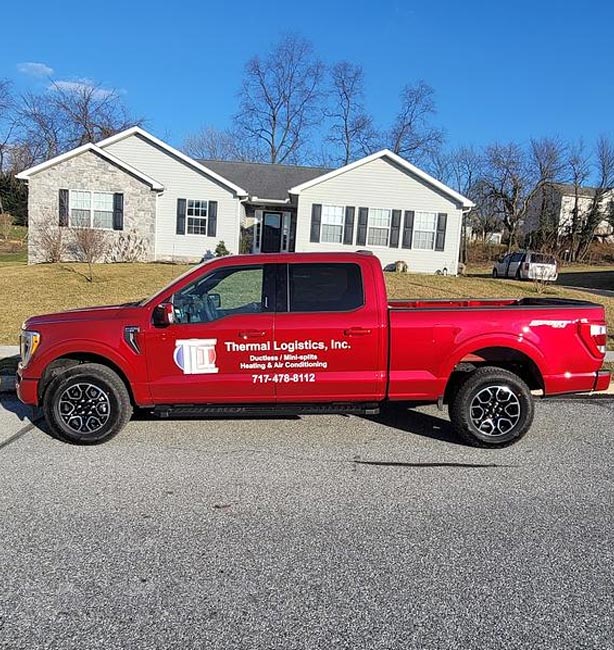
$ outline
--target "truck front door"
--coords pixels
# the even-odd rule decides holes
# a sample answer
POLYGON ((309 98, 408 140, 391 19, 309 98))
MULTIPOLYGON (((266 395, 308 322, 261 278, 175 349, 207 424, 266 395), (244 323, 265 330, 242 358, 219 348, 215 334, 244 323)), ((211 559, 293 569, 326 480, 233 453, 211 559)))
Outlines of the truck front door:
POLYGON ((155 403, 173 404, 184 403, 240 403, 273 401, 275 396, 274 384, 256 382, 252 376, 262 371, 266 363, 262 361, 270 351, 273 339, 275 266, 271 265, 250 265, 219 268, 198 278, 175 293, 170 300, 173 304, 175 323, 165 326, 157 326, 153 322, 145 336, 145 348, 151 393, 155 403))
POLYGON ((292 263, 280 267, 278 283, 285 285, 275 323, 274 356, 273 368, 267 370, 275 383, 278 402, 293 402, 376 401, 384 398, 386 379, 386 315, 382 313, 371 277, 363 278, 361 267, 355 263, 292 263))

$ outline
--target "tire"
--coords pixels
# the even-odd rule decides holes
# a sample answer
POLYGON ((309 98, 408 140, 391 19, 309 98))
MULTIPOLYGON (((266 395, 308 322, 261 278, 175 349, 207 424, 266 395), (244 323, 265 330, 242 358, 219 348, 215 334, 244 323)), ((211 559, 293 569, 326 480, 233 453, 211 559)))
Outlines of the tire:
POLYGON ((522 279, 521 276, 520 265, 516 271, 515 275, 515 279, 519 281, 523 280, 522 279))
POLYGON ((43 412, 51 433, 57 438, 67 443, 89 445, 105 442, 121 431, 131 418, 132 406, 129 393, 122 379, 111 369, 103 365, 95 363, 84 363, 72 367, 55 377, 50 383, 43 397, 43 412))
POLYGON ((521 439, 529 429, 534 419, 534 404, 530 389, 522 379, 510 371, 496 367, 482 367, 473 372, 462 382, 449 403, 449 414, 454 430, 463 441, 472 446, 479 447, 499 448, 511 445, 521 439))
POLYGON ((492 275, 493 278, 498 278, 498 272, 496 268, 493 268, 492 275))

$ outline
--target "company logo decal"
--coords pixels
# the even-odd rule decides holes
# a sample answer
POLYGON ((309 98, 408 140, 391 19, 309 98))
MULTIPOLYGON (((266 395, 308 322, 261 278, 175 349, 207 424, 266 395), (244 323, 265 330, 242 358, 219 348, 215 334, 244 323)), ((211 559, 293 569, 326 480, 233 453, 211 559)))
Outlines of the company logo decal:
POLYGON ((173 358, 176 365, 182 370, 184 374, 210 374, 219 372, 219 368, 216 367, 216 352, 215 347, 218 339, 185 339, 183 340, 176 340, 173 358))

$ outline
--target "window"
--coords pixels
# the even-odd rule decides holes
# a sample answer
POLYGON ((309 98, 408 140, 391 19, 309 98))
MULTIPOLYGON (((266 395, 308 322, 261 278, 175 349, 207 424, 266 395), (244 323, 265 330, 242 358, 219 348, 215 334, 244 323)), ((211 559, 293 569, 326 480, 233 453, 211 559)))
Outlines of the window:
POLYGON ((321 234, 320 241, 330 243, 342 243, 343 236, 344 216, 344 207, 340 206, 322 205, 321 220, 321 234))
POLYGON ((207 224, 208 204, 206 200, 197 200, 187 199, 187 234, 207 235, 207 224))
POLYGON ((97 192, 78 190, 70 190, 70 225, 73 227, 111 229, 113 228, 113 193, 103 192, 97 192))
POLYGON ((264 271, 263 267, 233 267, 222 269, 200 278, 174 294, 171 300, 175 310, 175 318, 177 323, 198 323, 214 321, 223 317, 235 314, 256 313, 267 311, 267 305, 263 295, 263 285, 264 271))
POLYGON ((368 226, 367 245, 371 246, 388 246, 391 220, 391 210, 387 209, 369 209, 368 226))
POLYGON ((437 221, 437 213, 423 212, 415 212, 414 235, 414 248, 418 249, 433 250, 435 245, 435 240, 437 221))
POLYGON ((289 311, 294 312, 321 312, 350 311, 363 305, 363 290, 361 274, 359 266, 355 264, 289 264, 289 311))

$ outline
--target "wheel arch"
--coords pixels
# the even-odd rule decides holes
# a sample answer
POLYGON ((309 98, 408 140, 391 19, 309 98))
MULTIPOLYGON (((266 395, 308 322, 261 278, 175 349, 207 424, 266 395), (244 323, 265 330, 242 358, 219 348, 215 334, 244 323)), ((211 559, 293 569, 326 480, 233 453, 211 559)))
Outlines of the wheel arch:
POLYGON ((98 353, 73 351, 75 352, 66 352, 50 361, 46 366, 38 385, 38 398, 39 404, 42 402, 45 392, 53 378, 72 367, 86 363, 96 363, 104 366, 115 372, 124 384, 128 392, 132 404, 135 405, 136 403, 131 384, 127 375, 123 369, 116 363, 108 357, 98 353))
POLYGON ((515 341, 483 341, 481 344, 477 343, 462 351, 448 368, 444 397, 444 401, 448 402, 459 382, 475 369, 487 366, 499 367, 511 371, 522 379, 531 390, 544 390, 545 386, 544 378, 541 368, 541 355, 536 351, 530 350, 525 346, 518 345, 515 341))

